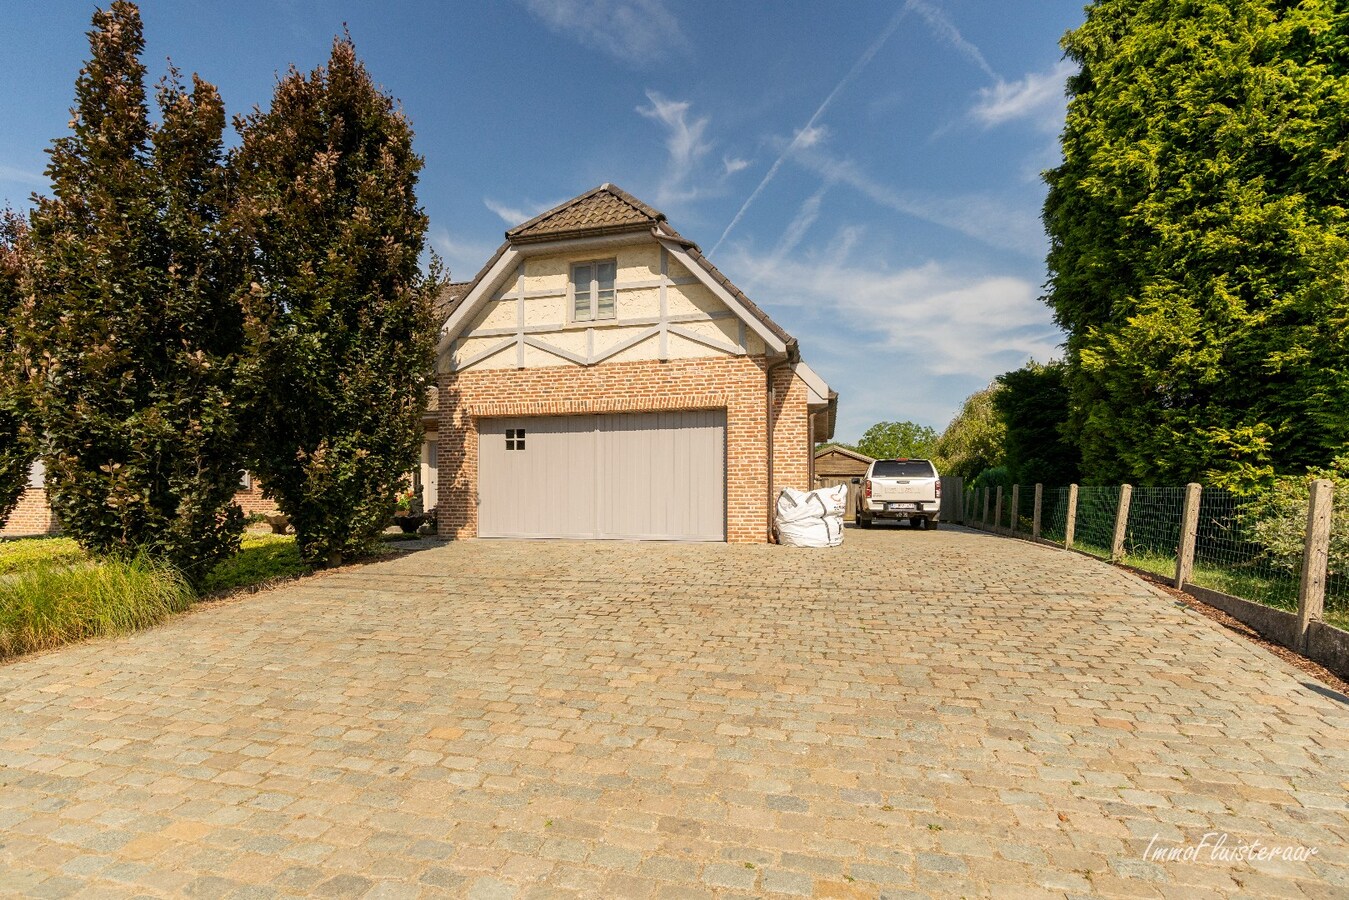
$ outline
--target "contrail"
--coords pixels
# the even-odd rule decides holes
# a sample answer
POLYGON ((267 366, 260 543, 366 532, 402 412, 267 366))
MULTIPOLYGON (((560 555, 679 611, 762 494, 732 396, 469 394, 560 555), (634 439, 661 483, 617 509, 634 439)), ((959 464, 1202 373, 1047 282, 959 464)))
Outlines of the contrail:
POLYGON ((775 161, 759 184, 742 205, 710 252, 715 255, 716 250, 742 218, 747 210, 774 177, 787 157, 798 145, 804 136, 813 134, 815 125, 837 96, 865 67, 895 30, 912 5, 911 0, 896 12, 885 29, 866 50, 820 105, 805 126, 797 131, 791 142, 775 161))
POLYGON ((836 97, 866 66, 896 29, 905 15, 911 10, 916 11, 931 28, 979 67, 983 72, 996 81, 1001 80, 988 63, 978 47, 964 39, 960 32, 940 10, 924 0, 906 0, 884 30, 862 55, 821 104, 804 127, 797 131, 792 140, 775 161, 759 184, 742 205, 711 250, 713 254, 743 217, 747 210, 774 177, 787 157, 799 146, 804 138, 815 135, 814 126, 836 97))
POLYGON ((970 60, 984 72, 988 77, 996 82, 1001 80, 1000 76, 993 70, 978 47, 964 38, 960 32, 942 10, 923 0, 906 0, 905 9, 911 8, 918 13, 933 31, 946 40, 959 52, 970 60))

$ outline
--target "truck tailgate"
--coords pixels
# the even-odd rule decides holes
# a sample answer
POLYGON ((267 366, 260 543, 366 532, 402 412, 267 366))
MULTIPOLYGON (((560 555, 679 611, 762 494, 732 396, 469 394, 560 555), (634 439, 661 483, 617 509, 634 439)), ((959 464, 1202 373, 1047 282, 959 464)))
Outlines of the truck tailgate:
POLYGON ((882 501, 936 501, 936 479, 928 478, 902 479, 879 478, 871 480, 871 499, 882 501))

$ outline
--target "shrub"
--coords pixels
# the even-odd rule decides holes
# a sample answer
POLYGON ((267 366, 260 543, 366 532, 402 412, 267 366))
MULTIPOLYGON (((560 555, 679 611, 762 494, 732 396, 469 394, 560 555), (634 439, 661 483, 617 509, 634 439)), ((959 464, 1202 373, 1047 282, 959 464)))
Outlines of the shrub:
POLYGON ((70 134, 52 142, 49 169, 54 196, 39 198, 31 219, 30 299, 20 340, 36 368, 34 400, 49 497, 67 532, 89 550, 128 559, 143 552, 171 561, 193 579, 237 548, 243 517, 232 501, 242 463, 233 393, 235 360, 244 339, 235 295, 244 262, 233 233, 222 226, 228 191, 223 162, 224 107, 213 86, 196 79, 189 93, 173 73, 159 88, 160 124, 149 123, 140 15, 133 3, 117 0, 94 14, 90 59, 78 77, 70 134))
POLYGON ((310 571, 310 567, 302 561, 294 537, 268 534, 246 534, 243 538, 240 552, 233 557, 220 563, 201 581, 200 588, 203 594, 214 594, 245 587, 258 587, 280 579, 297 577, 310 571))
POLYGON ((29 381, 25 358, 16 344, 14 324, 20 313, 23 277, 29 259, 26 222, 7 208, 0 212, 0 522, 4 521, 13 509, 27 484, 28 473, 35 455, 34 441, 28 424, 31 415, 29 381))
POLYGON ((95 636, 124 632, 156 624, 171 614, 188 608, 195 596, 187 581, 173 568, 142 555, 129 560, 81 561, 71 564, 45 560, 0 580, 0 658, 45 649, 95 636))
POLYGON ((27 538, 0 542, 0 575, 8 575, 30 569, 43 564, 68 565, 86 560, 86 554, 73 539, 61 537, 51 538, 27 538))
POLYGON ((379 92, 348 39, 335 40, 327 66, 306 75, 292 69, 276 86, 271 108, 237 121, 243 142, 234 159, 242 201, 236 212, 237 228, 254 242, 251 286, 242 292, 249 348, 240 374, 253 437, 249 465, 295 530, 300 553, 308 563, 333 564, 368 551, 388 524, 403 477, 416 464, 436 334, 431 312, 438 268, 427 278, 419 268, 428 218, 416 203, 415 186, 423 161, 413 152, 411 127, 391 99, 379 92))
POLYGON ((1276 479, 1275 484, 1258 500, 1244 505, 1250 519, 1249 538, 1262 549, 1263 555, 1275 568, 1300 575, 1304 551, 1310 499, 1308 485, 1308 479, 1327 479, 1333 482, 1335 502, 1332 516, 1329 570, 1332 574, 1349 573, 1349 455, 1337 457, 1329 469, 1311 469, 1306 476, 1287 476, 1276 479))

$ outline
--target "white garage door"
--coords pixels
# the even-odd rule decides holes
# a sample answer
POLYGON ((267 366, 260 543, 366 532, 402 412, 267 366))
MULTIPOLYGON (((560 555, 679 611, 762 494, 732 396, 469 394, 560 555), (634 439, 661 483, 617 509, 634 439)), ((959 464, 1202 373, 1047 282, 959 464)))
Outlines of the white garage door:
POLYGON ((663 413, 493 419, 479 421, 479 535, 483 537, 535 537, 713 541, 725 540, 725 413, 719 409, 663 413))

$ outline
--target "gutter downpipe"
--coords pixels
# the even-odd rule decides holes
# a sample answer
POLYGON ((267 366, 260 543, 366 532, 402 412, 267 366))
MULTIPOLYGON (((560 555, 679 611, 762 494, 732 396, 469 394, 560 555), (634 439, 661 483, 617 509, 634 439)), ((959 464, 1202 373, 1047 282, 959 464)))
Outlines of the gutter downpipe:
POLYGON ((783 359, 766 367, 766 442, 767 464, 767 536, 770 542, 773 540, 774 514, 774 469, 773 454, 776 421, 773 412, 775 393, 773 382, 773 373, 780 367, 791 364, 795 358, 800 359, 797 346, 794 342, 788 345, 787 354, 783 359))

